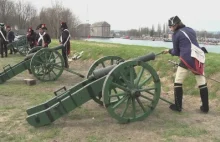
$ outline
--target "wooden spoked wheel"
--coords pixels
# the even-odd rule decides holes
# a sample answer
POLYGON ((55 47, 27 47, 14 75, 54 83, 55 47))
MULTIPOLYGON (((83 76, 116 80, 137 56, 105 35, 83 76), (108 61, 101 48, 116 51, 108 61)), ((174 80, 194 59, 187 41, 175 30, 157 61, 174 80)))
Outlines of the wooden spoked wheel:
MULTIPOLYGON (((106 56, 104 57, 103 57, 97 60, 91 65, 87 74, 87 78, 89 78, 90 74, 91 76, 94 70, 104 68, 111 65, 117 64, 121 61, 122 61, 124 60, 120 57, 116 56, 106 56)), ((103 105, 102 96, 102 92, 101 92, 95 97, 93 97, 93 100, 98 103, 98 104, 103 105)))
POLYGON ((159 78, 155 70, 151 66, 146 63, 138 61, 127 61, 120 64, 111 71, 107 76, 104 83, 102 91, 104 99, 104 105, 111 116, 117 120, 121 123, 126 123, 135 121, 142 120, 152 113, 158 102, 160 97, 161 86, 159 78))
POLYGON ((31 60, 30 67, 31 70, 33 75, 38 79, 42 81, 50 81, 57 80, 62 73, 64 68, 64 63, 63 58, 59 52, 55 50, 53 50, 46 48, 47 49, 42 49, 35 53, 31 60))

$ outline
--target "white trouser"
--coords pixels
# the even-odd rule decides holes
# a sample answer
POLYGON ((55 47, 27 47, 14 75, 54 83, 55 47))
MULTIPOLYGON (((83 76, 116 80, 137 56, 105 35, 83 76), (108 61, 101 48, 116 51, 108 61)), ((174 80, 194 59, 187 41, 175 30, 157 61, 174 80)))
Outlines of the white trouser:
MULTIPOLYGON (((175 82, 174 83, 184 84, 183 83, 183 82, 185 79, 189 71, 186 69, 179 66, 178 66, 175 78, 175 82)), ((195 75, 196 81, 197 81, 197 85, 200 86, 206 84, 206 78, 204 76, 200 75, 195 75)))

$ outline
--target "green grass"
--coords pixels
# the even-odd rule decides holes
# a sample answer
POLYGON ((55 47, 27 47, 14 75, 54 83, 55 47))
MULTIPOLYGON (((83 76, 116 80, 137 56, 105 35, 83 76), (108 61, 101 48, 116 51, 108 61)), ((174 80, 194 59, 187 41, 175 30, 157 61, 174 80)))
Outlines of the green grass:
MULTIPOLYGON (((110 44, 111 43, 102 43, 83 41, 71 41, 71 46, 72 46, 71 50, 73 51, 72 54, 76 52, 84 51, 83 55, 82 60, 86 60, 91 59, 96 60, 101 57, 103 56, 107 56, 112 55, 119 56, 126 60, 128 59, 135 58, 139 56, 145 55, 152 52, 154 53, 158 53, 165 49, 166 48, 159 47, 155 48, 155 47, 142 46, 134 45, 110 44)), ((167 54, 168 55, 161 55, 157 57, 154 61, 150 61, 149 64, 153 66, 156 71, 159 71, 159 76, 162 77, 167 77, 168 79, 173 78, 172 75, 175 71, 172 64, 167 61, 170 60, 178 62, 179 61, 178 57, 167 54)), ((219 56, 219 54, 213 53, 210 53, 206 54, 205 74, 209 79, 209 77, 217 80, 219 79, 214 77, 219 73, 220 67, 220 60, 218 60, 219 56)), ((184 92, 185 94, 198 95, 198 88, 194 86, 196 86, 196 81, 194 76, 190 73, 189 74, 187 78, 184 82, 185 89, 184 92)), ((209 88, 210 93, 212 94, 216 93, 219 89, 219 83, 216 82, 211 80, 207 79, 209 88), (214 89, 211 88, 216 88, 214 89)), ((220 73, 218 77, 220 78, 220 73)))
POLYGON ((90 142, 99 142, 103 139, 99 136, 91 135, 87 137, 87 141, 90 142))
MULTIPOLYGON (((57 81, 51 82, 38 82, 37 85, 32 86, 28 86, 24 84, 23 80, 16 79, 12 79, 0 85, 0 141, 7 142, 7 141, 14 142, 26 141, 37 142, 51 142, 55 140, 60 141, 79 141, 94 142, 117 141, 128 141, 143 140, 142 137, 146 138, 148 133, 152 133, 156 135, 148 136, 150 140, 160 138, 160 140, 170 141, 174 141, 173 137, 184 138, 202 139, 203 136, 208 137, 206 140, 220 141, 219 135, 209 135, 213 133, 205 129, 207 125, 199 124, 190 125, 181 121, 183 119, 187 119, 190 121, 194 112, 186 113, 172 113, 167 111, 168 106, 159 106, 151 116, 140 122, 130 124, 122 125, 111 119, 104 107, 99 107, 95 104, 90 108, 91 105, 79 107, 69 114, 58 120, 54 123, 52 125, 39 128, 34 128, 27 123, 25 119, 27 114, 25 112, 27 108, 46 101, 54 96, 53 92, 63 86, 72 86, 72 83, 66 83, 65 79, 62 75, 57 81), (81 133, 77 133, 79 130, 81 133)), ((119 56, 127 60, 153 52, 158 53, 165 49, 161 47, 156 48, 152 47, 103 43, 83 41, 71 41, 71 56, 76 52, 85 51, 81 59, 81 60, 88 61, 92 60, 94 61, 101 57, 111 55, 119 56)), ((175 71, 172 64, 169 63, 168 60, 178 61, 178 58, 168 55, 160 55, 153 61, 148 62, 158 72, 159 76, 165 80, 162 83, 163 91, 168 92, 173 90, 172 85, 168 84, 173 82, 173 75, 175 71)), ((209 53, 207 56, 206 75, 209 77, 220 78, 219 70, 220 70, 219 54, 209 53)), ((199 94, 195 79, 193 75, 190 73, 184 83, 184 94, 195 96, 199 94)), ((220 96, 216 92, 220 92, 218 83, 208 80, 210 99, 220 101, 220 96)), ((23 60, 25 58, 17 54, 12 57, 1 59, 0 68, 8 64, 13 65, 23 60)), ((58 40, 54 40, 49 47, 53 47, 59 45, 58 40)), ((18 75, 18 77, 22 77, 30 75, 26 71, 18 75)), ((220 112, 220 106, 215 109, 220 112)))
POLYGON ((207 134, 207 131, 204 129, 194 127, 187 124, 182 123, 173 121, 167 121, 169 122, 165 122, 165 127, 168 128, 163 134, 165 138, 168 138, 173 136, 190 137, 198 137, 202 135, 207 134))

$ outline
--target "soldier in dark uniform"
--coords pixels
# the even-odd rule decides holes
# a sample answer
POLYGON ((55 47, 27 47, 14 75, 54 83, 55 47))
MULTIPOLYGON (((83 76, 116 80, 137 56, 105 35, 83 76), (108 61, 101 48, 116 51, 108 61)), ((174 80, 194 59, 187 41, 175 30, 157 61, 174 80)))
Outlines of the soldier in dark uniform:
POLYGON ((68 61, 68 56, 70 53, 70 39, 71 35, 70 34, 66 23, 64 22, 62 22, 61 25, 60 29, 61 29, 60 43, 64 45, 64 48, 62 50, 62 55, 64 59, 66 69, 67 68, 69 68, 68 61))
POLYGON ((3 58, 4 56, 3 52, 5 52, 5 56, 6 58, 7 56, 7 46, 6 45, 8 41, 7 42, 6 36, 7 34, 5 30, 5 26, 4 23, 0 23, 0 48, 1 58, 3 58))
POLYGON ((198 88, 200 91, 200 95, 202 103, 201 107, 200 105, 200 110, 206 114, 209 110, 209 96, 207 84, 206 79, 204 75, 204 71, 205 67, 202 63, 195 58, 191 56, 192 50, 192 46, 190 45, 194 44, 198 49, 205 50, 203 51, 207 53, 207 52, 204 48, 201 48, 198 43, 196 33, 193 29, 184 25, 178 16, 172 16, 168 21, 168 25, 171 31, 174 32, 172 36, 173 46, 173 48, 164 50, 163 53, 169 53, 173 56, 177 56, 180 58, 180 62, 177 69, 175 78, 174 83, 174 96, 175 104, 170 105, 170 110, 181 112, 182 110, 183 87, 184 80, 186 79, 189 70, 193 73, 196 79, 198 88))
MULTIPOLYGON (((12 43, 14 41, 15 37, 14 32, 12 31, 10 26, 6 26, 7 33, 7 37, 8 43, 12 43)), ((10 54, 13 54, 13 51, 15 55, 16 51, 13 46, 10 50, 10 54)))
POLYGON ((36 34, 32 28, 31 26, 29 29, 28 27, 27 36, 26 34, 27 38, 27 39, 31 49, 35 46, 36 42, 36 34))
POLYGON ((51 39, 49 34, 47 33, 46 32, 47 29, 45 24, 42 24, 38 25, 38 26, 36 30, 40 31, 39 32, 36 36, 36 44, 37 46, 48 47, 48 46, 51 42, 51 39))

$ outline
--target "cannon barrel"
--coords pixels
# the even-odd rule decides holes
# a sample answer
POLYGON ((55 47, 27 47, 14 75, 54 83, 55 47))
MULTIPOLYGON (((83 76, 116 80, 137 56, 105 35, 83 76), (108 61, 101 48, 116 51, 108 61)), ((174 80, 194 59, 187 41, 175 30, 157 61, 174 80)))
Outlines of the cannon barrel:
POLYGON ((57 50, 61 49, 65 46, 62 45, 57 46, 50 49, 57 50))
MULTIPOLYGON (((104 68, 94 70, 93 73, 92 72, 94 78, 97 79, 102 77, 106 75, 116 66, 117 66, 117 64, 113 64, 115 65, 108 66, 104 68)), ((154 60, 156 56, 156 54, 152 53, 142 56, 132 59, 130 60, 135 61, 141 61, 146 62, 152 60, 154 60)), ((123 62, 123 61, 124 60, 120 61, 123 62)), ((120 63, 119 61, 118 64, 120 63)))
POLYGON ((38 51, 44 47, 41 46, 37 46, 33 47, 30 51, 29 49, 28 54, 34 53, 38 51))
POLYGON ((24 61, 31 59, 35 53, 30 53, 32 54, 28 54, 25 58, 24 61))
POLYGON ((117 64, 113 65, 100 69, 97 69, 92 72, 94 73, 92 73, 94 78, 97 79, 102 77, 106 75, 116 66, 118 65, 115 65, 117 64))
POLYGON ((152 60, 154 60, 156 56, 154 53, 151 53, 149 54, 135 58, 135 59, 132 60, 134 61, 141 61, 146 62, 152 60))
MULTIPOLYGON (((40 46, 33 48, 32 53, 28 54, 25 58, 24 60, 27 60, 32 58, 36 51, 38 51, 43 48, 40 46)), ((65 46, 62 45, 57 46, 49 49, 55 50, 58 50, 63 48, 65 46)))

